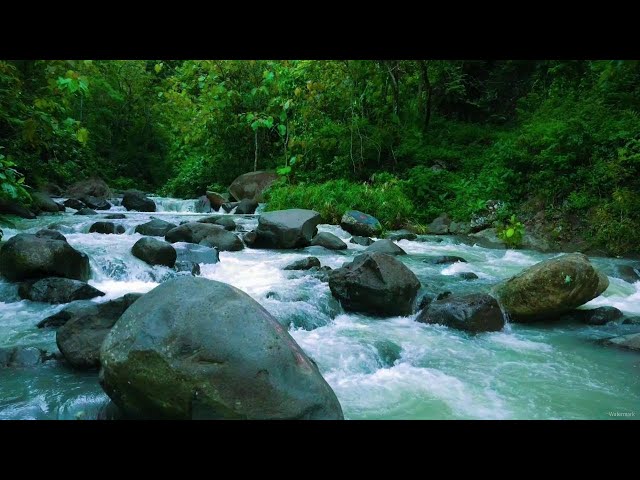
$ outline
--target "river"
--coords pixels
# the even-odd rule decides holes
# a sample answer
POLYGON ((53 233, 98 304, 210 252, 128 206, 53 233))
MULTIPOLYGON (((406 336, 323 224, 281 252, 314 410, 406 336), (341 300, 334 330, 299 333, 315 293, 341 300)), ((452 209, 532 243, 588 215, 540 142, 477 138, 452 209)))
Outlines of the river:
MULTIPOLYGON (((294 251, 244 249, 238 252, 220 252, 220 264, 202 266, 202 277, 229 283, 248 293, 280 321, 289 325, 292 336, 315 361, 340 400, 346 419, 610 419, 609 412, 633 412, 640 417, 640 357, 637 353, 602 346, 597 340, 640 331, 639 325, 588 326, 579 324, 507 325, 502 332, 473 335, 445 327, 418 323, 411 317, 375 318, 344 312, 332 298, 327 284, 304 272, 282 270, 286 264, 313 254, 324 264, 336 269, 366 248, 348 242, 350 235, 337 226, 320 225, 318 230, 331 232, 347 241, 347 251, 331 251, 317 246, 294 251), (390 363, 379 342, 390 341, 401 347, 400 358, 390 363)), ((177 224, 185 220, 198 220, 206 215, 196 213, 196 201, 154 198, 160 211, 153 213, 126 212, 127 219, 111 221, 125 225, 125 235, 88 234, 89 227, 105 215, 125 209, 117 206, 93 216, 75 216, 70 213, 39 216, 37 220, 18 220, 13 228, 4 228, 5 240, 20 232, 33 233, 55 222, 73 247, 90 255, 93 278, 88 282, 107 294, 94 300, 101 303, 131 292, 147 292, 176 273, 162 266, 152 267, 132 256, 129 249, 142 236, 133 232, 136 226, 154 216, 177 224)), ((488 290, 490 286, 540 261, 557 255, 524 250, 495 250, 457 243, 452 237, 423 237, 418 241, 396 242, 410 255, 395 257, 404 262, 430 291, 475 292, 488 290), (469 262, 450 265, 432 265, 421 262, 429 255, 459 255, 469 262), (475 272, 480 279, 465 282, 453 274, 464 271, 475 272)), ((49 361, 34 368, 0 368, 0 419, 91 419, 107 398, 98 384, 97 372, 79 373, 56 361, 49 361)), ((0 347, 23 345, 57 351, 54 329, 37 329, 37 322, 65 307, 19 300, 16 285, 0 279, 0 347)), ((609 275, 610 285, 606 292, 583 308, 612 305, 629 315, 640 315, 640 281, 632 285, 612 276, 619 259, 591 258, 594 265, 609 275)), ((257 216, 232 216, 246 231, 257 225, 257 216)))

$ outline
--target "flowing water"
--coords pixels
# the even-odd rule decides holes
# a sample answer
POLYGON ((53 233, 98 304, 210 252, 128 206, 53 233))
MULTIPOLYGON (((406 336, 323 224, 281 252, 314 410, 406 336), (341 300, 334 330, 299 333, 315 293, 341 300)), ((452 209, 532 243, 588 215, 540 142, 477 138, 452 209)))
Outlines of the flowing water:
MULTIPOLYGON (((637 419, 640 414, 640 358, 639 354, 600 345, 599 339, 640 331, 640 326, 619 324, 594 327, 572 324, 536 325, 508 324, 502 332, 473 335, 441 326, 418 323, 411 317, 375 318, 344 312, 331 296, 328 285, 306 272, 281 270, 288 263, 314 254, 322 263, 336 269, 365 248, 348 242, 350 235, 334 225, 320 225, 319 231, 330 231, 345 240, 350 248, 339 253, 316 246, 294 251, 252 250, 220 253, 220 264, 201 266, 202 276, 234 285, 250 295, 289 328, 296 341, 313 358, 338 397, 347 419, 611 419, 610 412, 634 412, 637 419), (400 347, 399 358, 388 358, 389 341, 400 347)), ((147 292, 176 273, 162 266, 151 267, 131 255, 130 248, 142 236, 133 232, 136 226, 154 216, 175 223, 204 217, 197 212, 197 201, 154 198, 160 211, 152 214, 128 212, 125 220, 111 220, 126 227, 125 235, 88 234, 89 227, 107 213, 124 210, 120 205, 94 216, 74 216, 70 213, 42 216, 35 220, 19 220, 13 228, 5 228, 5 240, 20 232, 33 233, 55 222, 73 247, 90 255, 93 278, 89 283, 107 294, 93 301, 104 302, 131 292, 147 292)), ((487 291, 492 285, 540 261, 557 255, 526 251, 493 250, 457 243, 453 238, 421 237, 419 241, 402 240, 397 243, 410 255, 397 258, 413 270, 423 284, 423 291, 464 293, 487 291), (432 265, 421 262, 428 256, 459 255, 469 262, 450 265, 432 265), (461 281, 454 274, 465 271, 477 273, 479 280, 461 281)), ((49 361, 37 367, 0 369, 0 419, 59 419, 92 418, 107 398, 99 386, 96 372, 82 373, 68 369, 62 362, 49 361)), ((54 329, 36 329, 37 322, 65 307, 18 300, 17 286, 0 279, 0 348, 19 345, 57 351, 54 329)), ((610 276, 611 287, 585 307, 613 305, 628 315, 640 315, 640 282, 630 284, 611 276, 618 259, 592 258, 593 263, 610 276)), ((257 216, 233 216, 242 230, 249 230, 257 224, 257 216)))

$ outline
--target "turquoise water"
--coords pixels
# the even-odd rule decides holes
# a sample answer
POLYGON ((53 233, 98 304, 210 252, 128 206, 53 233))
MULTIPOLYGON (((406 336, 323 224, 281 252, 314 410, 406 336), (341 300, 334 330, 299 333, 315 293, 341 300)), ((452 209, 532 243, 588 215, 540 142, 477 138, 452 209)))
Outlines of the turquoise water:
MULTIPOLYGON (((202 276, 232 284, 248 293, 283 323, 289 325, 292 336, 315 361, 338 396, 347 419, 604 419, 637 418, 640 414, 640 354, 599 345, 598 339, 640 331, 640 326, 628 325, 587 326, 570 324, 537 326, 508 324, 502 332, 472 335, 439 326, 416 323, 413 317, 374 318, 343 312, 332 298, 327 284, 304 272, 282 271, 284 265, 309 255, 317 256, 323 265, 338 267, 365 248, 348 242, 349 249, 340 253, 313 246, 299 251, 244 250, 239 252, 221 252, 219 265, 202 265, 202 276), (375 345, 385 339, 401 346, 400 358, 390 365, 383 360, 375 345), (635 417, 610 417, 609 412, 635 413, 635 417)), ((89 254, 94 275, 90 283, 108 294, 95 300, 103 302, 130 292, 146 292, 175 274, 166 268, 149 266, 132 256, 129 249, 142 236, 132 232, 136 225, 147 221, 151 214, 128 212, 126 220, 114 220, 126 226, 126 235, 88 234, 89 226, 105 214, 89 217, 61 214, 19 221, 14 229, 5 229, 5 239, 21 231, 32 232, 58 221, 71 246, 89 254)), ((106 398, 99 386, 96 373, 80 373, 67 368, 61 363, 50 361, 38 367, 0 369, 0 419, 92 419, 106 398)), ((398 244, 410 254, 400 257, 430 291, 476 292, 488 290, 493 284, 553 255, 535 252, 495 250, 455 243, 452 238, 423 237, 421 242, 401 240, 398 244), (460 255, 470 263, 438 266, 421 262, 427 255, 460 255), (481 278, 466 282, 452 275, 462 271, 473 271, 481 278)), ((0 346, 30 345, 56 351, 54 330, 36 328, 37 322, 65 307, 18 300, 15 286, 0 279, 0 346)), ((610 276, 610 288, 584 308, 611 305, 630 315, 640 315, 640 281, 633 285, 610 276)), ((189 201, 159 199, 162 211, 152 215, 177 223, 200 218, 189 201)), ((618 259, 593 258, 592 262, 611 276, 618 259)), ((256 217, 234 217, 247 231, 258 223, 256 217)), ((319 230, 329 231, 347 240, 351 236, 336 226, 321 225, 319 230)))

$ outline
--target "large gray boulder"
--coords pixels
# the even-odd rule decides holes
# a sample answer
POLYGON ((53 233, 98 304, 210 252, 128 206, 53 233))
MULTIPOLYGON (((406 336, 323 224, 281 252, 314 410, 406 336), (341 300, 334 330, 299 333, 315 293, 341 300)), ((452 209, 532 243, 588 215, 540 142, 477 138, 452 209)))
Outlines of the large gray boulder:
POLYGON ((79 200, 74 198, 71 198, 64 201, 63 204, 65 207, 77 210, 80 210, 87 207, 83 202, 79 200))
POLYGON ((110 189, 104 181, 98 178, 89 178, 89 179, 77 182, 68 188, 66 194, 67 197, 72 198, 79 199, 85 196, 91 196, 103 199, 108 199, 111 195, 110 189))
POLYGON ((59 212, 59 208, 57 204, 51 199, 49 195, 43 192, 32 192, 31 195, 32 201, 32 205, 38 210, 51 213, 55 213, 59 212))
POLYGON ((82 281, 65 278, 55 277, 51 277, 33 281, 29 281, 21 284, 19 288, 18 293, 21 298, 33 301, 58 304, 59 303, 68 303, 77 300, 84 300, 106 295, 105 293, 82 281))
POLYGON ((216 247, 219 251, 238 251, 244 248, 242 241, 235 235, 227 230, 222 226, 213 224, 195 222, 191 222, 179 226, 167 232, 164 239, 171 243, 180 242, 186 242, 199 244, 216 247))
POLYGON ((89 233, 110 234, 124 234, 125 230, 124 226, 117 224, 112 223, 114 222, 107 222, 101 221, 93 224, 89 229, 89 233))
POLYGON ((226 215, 211 215, 213 216, 206 217, 198 221, 198 223, 202 223, 213 224, 221 226, 227 230, 232 231, 236 229, 236 224, 233 219, 226 215))
POLYGON ((206 279, 185 276, 165 282, 145 295, 127 310, 114 326, 102 345, 100 383, 117 406, 130 416, 150 418, 189 419, 343 419, 342 409, 333 391, 323 378, 315 364, 281 325, 259 304, 245 293, 229 285, 206 279))
POLYGON ((177 253, 173 246, 167 242, 151 237, 144 237, 137 241, 133 246, 131 251, 133 255, 150 265, 161 265, 173 268, 177 258, 177 253))
POLYGON ((598 296, 608 287, 609 282, 607 277, 596 270, 585 255, 578 253, 573 253, 541 262, 526 269, 517 275, 497 285, 494 289, 494 293, 511 319, 516 322, 526 322, 556 318, 560 315, 571 311, 598 296))
POLYGON ((0 250, 0 273, 11 281, 17 281, 55 276, 85 281, 90 278, 90 268, 88 256, 72 247, 64 240, 42 237, 30 234, 18 234, 8 240, 0 250))
POLYGON ((159 236, 163 237, 171 230, 178 226, 174 224, 157 218, 152 218, 150 221, 136 226, 135 232, 143 235, 152 236, 159 236))
POLYGON ((16 215, 23 218, 30 219, 35 219, 36 215, 26 207, 15 201, 4 199, 0 199, 0 214, 16 215))
POLYGON ((388 239, 383 239, 375 242, 366 248, 364 252, 371 253, 377 252, 384 253, 390 255, 406 255, 406 252, 402 248, 395 244, 392 240, 388 239))
POLYGON ((219 253, 218 249, 202 245, 200 245, 184 242, 179 242, 172 244, 177 253, 177 261, 184 262, 193 262, 197 264, 203 263, 204 264, 215 264, 219 262, 219 253))
POLYGON ((47 238, 57 240, 67 241, 66 237, 61 233, 55 230, 49 229, 42 229, 35 233, 36 238, 37 237, 42 238, 47 238))
POLYGON ((465 331, 473 332, 498 331, 504 327, 505 321, 499 305, 495 298, 486 294, 468 294, 470 295, 451 296, 431 302, 428 307, 421 311, 416 320, 422 323, 439 324, 465 331))
POLYGON ((430 234, 447 234, 449 231, 449 227, 452 222, 447 214, 443 214, 432 221, 427 227, 430 234))
POLYGON ((612 338, 604 341, 605 344, 635 351, 640 352, 640 333, 633 333, 635 334, 630 334, 612 338))
POLYGON ((275 173, 261 171, 257 171, 241 175, 235 179, 229 187, 229 192, 236 200, 240 201, 244 199, 252 200, 256 202, 260 202, 264 201, 264 197, 263 192, 275 181, 280 177, 275 173))
POLYGON ((382 226, 377 218, 357 210, 348 210, 343 216, 341 220, 340 225, 343 229, 353 235, 366 237, 377 236, 382 233, 382 226))
POLYGON ((143 192, 136 190, 128 190, 124 192, 122 202, 122 206, 124 206, 127 210, 131 210, 143 212, 156 212, 156 207, 155 202, 147 197, 143 192))
POLYGON ((345 310, 362 312, 380 316, 408 315, 413 312, 416 295, 420 287, 420 282, 412 271, 401 262, 389 255, 382 253, 367 253, 356 256, 352 262, 330 272, 329 277, 329 284, 331 292, 335 298, 339 300, 345 310))
POLYGON ((314 210, 294 209, 288 209, 264 213, 260 216, 258 226, 256 230, 257 237, 252 246, 259 248, 288 249, 300 248, 305 247, 310 245, 313 238, 317 232, 317 226, 321 220, 320 214, 314 210))
POLYGON ((347 245, 340 238, 333 234, 328 232, 320 232, 312 239, 311 246, 321 246, 328 249, 333 250, 342 250, 347 249, 347 245))
POLYGON ((82 202, 89 208, 96 210, 109 210, 112 205, 106 200, 102 198, 89 195, 86 195, 78 199, 82 202))

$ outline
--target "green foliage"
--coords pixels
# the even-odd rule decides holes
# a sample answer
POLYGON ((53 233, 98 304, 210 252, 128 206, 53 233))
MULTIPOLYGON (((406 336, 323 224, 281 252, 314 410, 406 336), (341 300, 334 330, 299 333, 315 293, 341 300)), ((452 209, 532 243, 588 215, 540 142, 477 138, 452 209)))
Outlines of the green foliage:
POLYGON ((506 224, 502 224, 498 226, 497 233, 498 237, 506 243, 507 247, 514 248, 521 246, 525 231, 525 227, 521 222, 517 220, 516 216, 512 215, 506 224))
POLYGON ((354 183, 344 180, 337 180, 318 184, 300 184, 296 185, 282 184, 270 187, 267 210, 277 210, 287 208, 294 208, 313 209, 320 213, 324 222, 338 224, 346 211, 352 209, 364 211, 376 217, 386 229, 401 228, 412 218, 414 212, 411 200, 406 197, 399 186, 388 183, 382 186, 354 183))

